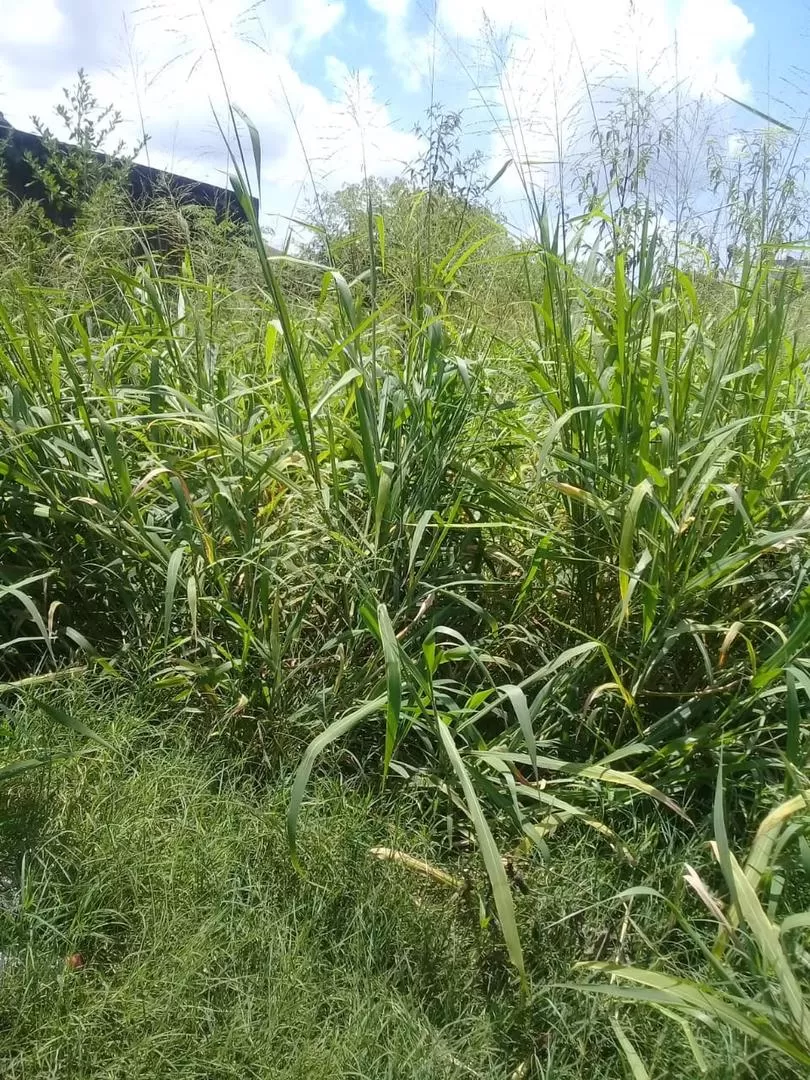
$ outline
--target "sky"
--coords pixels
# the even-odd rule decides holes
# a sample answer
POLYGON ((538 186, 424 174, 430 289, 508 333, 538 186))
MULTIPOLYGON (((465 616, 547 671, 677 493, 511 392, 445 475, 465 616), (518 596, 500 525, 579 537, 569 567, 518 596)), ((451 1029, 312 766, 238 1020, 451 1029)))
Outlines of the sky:
MULTIPOLYGON (((587 115, 606 110, 608 98, 624 85, 643 87, 684 108, 702 102, 729 138, 734 124, 751 124, 751 114, 728 104, 729 96, 799 125, 807 108, 810 73, 802 71, 810 33, 810 0, 0 0, 0 110, 16 127, 31 129, 34 115, 58 129, 53 108, 81 65, 88 73, 99 101, 114 102, 125 118, 120 133, 133 145, 144 131, 150 136, 141 161, 213 183, 227 184, 227 157, 215 117, 224 118, 226 95, 249 115, 262 137, 261 191, 264 221, 281 232, 285 220, 305 212, 313 185, 331 191, 364 175, 395 176, 424 150, 424 141, 414 130, 431 101, 463 111, 468 147, 480 149, 493 176, 509 157, 543 177, 561 142, 573 145, 587 115)), ((512 168, 499 183, 498 191, 506 210, 519 196, 519 168, 512 168)))

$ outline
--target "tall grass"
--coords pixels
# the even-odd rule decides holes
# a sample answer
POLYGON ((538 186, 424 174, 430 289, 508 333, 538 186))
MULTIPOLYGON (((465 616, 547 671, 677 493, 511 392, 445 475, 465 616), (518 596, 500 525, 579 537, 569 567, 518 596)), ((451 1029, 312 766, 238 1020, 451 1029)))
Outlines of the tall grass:
POLYGON ((657 970, 603 962, 582 965, 588 969, 612 975, 611 983, 590 982, 583 987, 587 992, 647 1004, 679 1019, 700 1071, 707 1069, 690 1024, 724 1025, 741 1033, 758 1050, 775 1051, 783 1060, 805 1068, 810 1064, 810 1007, 800 968, 804 950, 793 935, 810 924, 810 912, 791 913, 780 922, 776 916, 785 877, 774 857, 795 838, 785 827, 794 815, 808 811, 806 792, 773 808, 762 822, 743 868, 729 848, 723 811, 722 774, 720 770, 715 808, 716 840, 713 847, 723 873, 730 900, 725 910, 698 873, 687 863, 685 879, 718 923, 718 936, 712 951, 676 905, 670 905, 676 918, 704 953, 704 965, 720 984, 719 988, 707 979, 696 981, 657 970), (767 911, 758 894, 763 886, 770 895, 767 911))
POLYGON ((341 741, 386 784, 409 785, 425 807, 442 805, 454 841, 474 837, 489 879, 493 905, 511 961, 524 980, 527 966, 503 850, 535 850, 548 859, 560 827, 575 820, 633 861, 615 823, 628 805, 643 814, 656 803, 681 823, 702 815, 722 751, 728 775, 759 786, 796 784, 806 762, 807 661, 807 341, 791 329, 803 283, 764 246, 722 285, 723 306, 705 299, 700 276, 667 264, 650 214, 622 247, 593 248, 591 219, 564 228, 540 214, 537 248, 496 255, 513 273, 514 320, 482 322, 475 282, 492 270, 479 235, 432 259, 414 256, 399 307, 382 290, 391 238, 368 202, 369 273, 348 281, 338 268, 267 253, 239 157, 233 164, 254 247, 250 288, 198 273, 193 252, 179 262, 161 259, 139 233, 140 255, 103 264, 104 289, 88 297, 31 283, 20 267, 6 273, 0 305, 0 508, 7 531, 0 604, 3 677, 12 688, 30 677, 93 664, 161 686, 210 734, 243 739, 257 758, 273 764, 292 744, 303 756, 289 804, 288 837, 294 850, 309 777, 326 748, 341 741))

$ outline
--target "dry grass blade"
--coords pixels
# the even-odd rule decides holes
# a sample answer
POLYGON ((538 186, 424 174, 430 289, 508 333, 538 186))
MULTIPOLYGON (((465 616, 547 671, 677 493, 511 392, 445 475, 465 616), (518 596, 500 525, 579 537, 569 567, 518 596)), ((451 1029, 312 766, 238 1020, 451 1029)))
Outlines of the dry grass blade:
POLYGON ((399 850, 385 847, 373 847, 369 852, 374 858, 385 861, 393 861, 444 886, 460 891, 466 888, 466 883, 463 879, 456 877, 426 861, 399 850))

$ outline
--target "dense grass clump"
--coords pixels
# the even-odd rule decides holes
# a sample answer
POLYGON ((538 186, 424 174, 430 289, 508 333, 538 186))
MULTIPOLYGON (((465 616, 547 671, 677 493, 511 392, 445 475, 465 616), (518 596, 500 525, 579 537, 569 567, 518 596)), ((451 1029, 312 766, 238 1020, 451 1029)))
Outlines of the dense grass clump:
POLYGON ((649 205, 606 225, 603 208, 576 219, 536 209, 534 242, 516 243, 481 201, 404 182, 344 192, 309 249, 295 256, 266 248, 239 156, 234 183, 248 222, 239 227, 166 203, 138 212, 116 191, 98 189, 69 230, 48 227, 27 208, 3 207, 4 220, 31 243, 0 248, 0 514, 5 526, 0 584, 0 689, 9 703, 0 776, 9 811, 7 958, 0 991, 28 1003, 8 1011, 5 1055, 16 1074, 340 1076, 585 1075, 686 1075, 690 1070, 801 1070, 810 1060, 810 1030, 802 944, 808 867, 804 794, 809 694, 807 361, 802 272, 762 230, 727 270, 699 271, 671 257, 649 205), (627 1000, 655 1006, 648 1015, 628 1012, 627 1000), (749 858, 735 861, 764 817, 749 858))

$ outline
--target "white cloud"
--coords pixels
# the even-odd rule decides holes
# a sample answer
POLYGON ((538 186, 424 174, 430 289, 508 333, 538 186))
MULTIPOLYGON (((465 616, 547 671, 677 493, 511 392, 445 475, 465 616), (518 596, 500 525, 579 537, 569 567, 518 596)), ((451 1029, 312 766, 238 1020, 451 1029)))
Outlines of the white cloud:
MULTIPOLYGON (((225 116, 220 64, 231 98, 248 112, 262 135, 265 208, 288 213, 311 168, 319 180, 331 186, 359 178, 364 160, 369 173, 391 175, 420 152, 420 141, 407 130, 424 106, 428 75, 436 99, 452 108, 468 102, 479 145, 488 146, 496 169, 506 156, 541 161, 555 158, 559 133, 569 146, 590 116, 586 85, 602 110, 616 85, 679 86, 683 97, 724 93, 743 99, 750 92, 739 72, 740 54, 755 29, 738 4, 730 0, 436 0, 435 8, 423 0, 367 0, 348 16, 348 0, 202 0, 207 25, 194 0, 0 0, 0 109, 22 127, 33 112, 49 120, 62 86, 81 63, 88 67, 99 100, 115 102, 127 118, 129 140, 138 138, 140 113, 152 138, 149 148, 151 163, 223 184, 228 162, 211 109, 225 116), (352 31, 375 69, 396 81, 395 106, 406 114, 398 128, 375 88, 373 69, 350 74, 340 49, 352 31), (316 60, 334 89, 325 92, 302 75, 316 60)), ((517 173, 511 169, 498 184, 498 194, 516 189, 517 173)))
POLYGON ((409 0, 367 0, 369 7, 388 18, 398 19, 402 19, 406 16, 409 6, 409 0))
POLYGON ((327 59, 327 72, 336 89, 333 97, 327 97, 319 90, 301 81, 291 69, 283 77, 284 101, 281 93, 276 94, 267 115, 289 107, 295 119, 295 135, 285 142, 283 152, 275 154, 263 170, 269 194, 287 192, 287 203, 293 188, 309 190, 309 174, 312 169, 317 185, 332 189, 360 179, 362 175, 393 176, 401 172, 402 164, 413 159, 420 150, 421 142, 413 134, 396 128, 392 123, 388 108, 377 100, 369 71, 351 72, 343 62, 333 57, 327 59))
MULTIPOLYGON (((535 181, 555 171, 557 158, 569 154, 583 127, 592 126, 594 112, 604 111, 618 87, 634 86, 662 94, 676 87, 683 100, 705 97, 721 101, 723 92, 742 99, 750 92, 737 67, 744 47, 754 32, 754 26, 734 0, 438 0, 438 19, 452 49, 490 68, 493 89, 483 104, 482 95, 471 95, 490 116, 490 126, 497 128, 492 147, 493 158, 500 163, 505 154, 530 162, 535 181)), ((504 186, 517 186, 518 176, 513 171, 506 176, 504 186)))
POLYGON ((492 47, 506 48, 512 58, 509 75, 521 83, 528 73, 533 92, 539 90, 545 73, 565 74, 569 84, 581 93, 584 87, 583 70, 593 81, 622 70, 634 79, 638 71, 655 83, 674 78, 675 67, 687 93, 716 95, 719 88, 736 97, 745 95, 748 89, 740 76, 737 65, 741 51, 755 28, 735 0, 435 0, 435 23, 426 8, 428 28, 414 32, 410 0, 366 0, 368 7, 384 17, 386 46, 389 58, 409 91, 418 90, 434 64, 441 75, 459 66, 458 49, 465 64, 470 63, 476 71, 491 58, 492 47))
MULTIPOLYGON (((215 9, 216 25, 208 20, 218 56, 212 54, 204 22, 190 18, 174 23, 185 35, 186 50, 182 61, 175 61, 156 78, 147 95, 146 130, 161 124, 161 140, 153 143, 164 167, 179 167, 170 154, 172 145, 186 148, 189 139, 178 128, 179 120, 197 134, 206 132, 215 156, 210 163, 216 174, 210 178, 221 181, 226 159, 212 115, 212 106, 223 118, 225 94, 219 68, 232 101, 247 112, 263 138, 263 204, 266 212, 290 213, 300 190, 309 190, 311 174, 319 184, 334 187, 359 178, 365 166, 371 174, 390 175, 414 154, 419 142, 411 135, 394 128, 387 108, 376 100, 370 72, 364 71, 353 76, 335 56, 324 61, 335 91, 331 96, 302 79, 293 59, 318 36, 326 37, 326 18, 334 25, 343 7, 317 0, 273 2, 273 20, 268 19, 266 8, 254 8, 249 21, 227 20, 241 3, 218 2, 215 9), (161 118, 168 114, 179 119, 168 125, 161 118)), ((156 46, 151 32, 147 40, 151 52, 156 46)))
POLYGON ((679 46, 684 51, 688 77, 692 79, 695 90, 711 94, 723 91, 736 97, 747 97, 750 89, 740 76, 737 65, 742 49, 754 33, 755 27, 738 5, 730 0, 682 0, 676 23, 679 46))
MULTIPOLYGON (((113 101, 127 119, 125 135, 131 144, 140 137, 139 114, 150 137, 148 152, 150 164, 224 185, 229 161, 214 117, 227 118, 225 86, 232 102, 244 109, 259 130, 262 140, 262 185, 264 214, 290 214, 302 189, 309 188, 310 169, 317 182, 332 187, 360 178, 364 161, 370 174, 393 175, 419 151, 419 139, 393 125, 388 108, 378 101, 369 70, 353 76, 336 57, 327 62, 327 71, 336 89, 328 94, 305 80, 298 69, 302 55, 324 47, 345 13, 344 5, 326 0, 270 0, 249 6, 244 0, 205 0, 202 17, 198 0, 169 0, 138 8, 138 0, 120 0, 128 14, 129 45, 107 59, 106 68, 89 71, 99 101, 113 101)), ((22 69, 11 64, 6 74, 0 105, 12 121, 23 127, 33 112, 49 121, 64 78, 55 85, 48 76, 32 87, 22 69)))
POLYGON ((561 71, 575 67, 580 78, 583 67, 589 77, 620 69, 656 82, 674 73, 677 62, 678 74, 688 93, 706 93, 722 89, 736 96, 747 91, 736 67, 743 46, 753 34, 755 28, 738 4, 728 0, 538 0, 439 0, 439 21, 451 32, 468 41, 483 34, 511 34, 527 48, 538 65, 544 63, 561 71))
POLYGON ((573 65, 592 75, 619 68, 657 81, 674 71, 677 53, 678 74, 689 92, 704 93, 721 88, 736 96, 747 91, 736 66, 742 48, 754 32, 754 26, 734 0, 541 0, 439 0, 439 20, 451 32, 468 41, 483 33, 511 33, 530 49, 537 63, 546 62, 560 71, 573 65))
POLYGON ((403 89, 413 93, 421 89, 430 70, 431 63, 434 59, 435 34, 411 32, 408 25, 410 9, 410 0, 366 0, 368 7, 385 19, 384 36, 385 48, 403 89))
MULTIPOLYGON (((318 42, 335 28, 345 15, 345 4, 336 0, 298 0, 291 5, 289 16, 293 35, 298 39, 293 41, 293 51, 300 52, 305 51, 318 42)), ((261 19, 261 6, 255 10, 261 19)))
POLYGON ((169 52, 181 46, 192 48, 210 45, 209 36, 217 48, 228 47, 233 38, 245 42, 260 41, 277 53, 285 55, 305 53, 335 29, 345 15, 345 4, 340 0, 205 0, 161 0, 145 6, 136 0, 124 0, 123 5, 130 13, 130 20, 139 32, 152 32, 152 42, 159 52, 169 52))
POLYGON ((12 8, 3 12, 0 32, 3 45, 17 46, 46 45, 58 40, 64 31, 65 17, 55 0, 28 0, 18 5, 12 0, 12 8))

